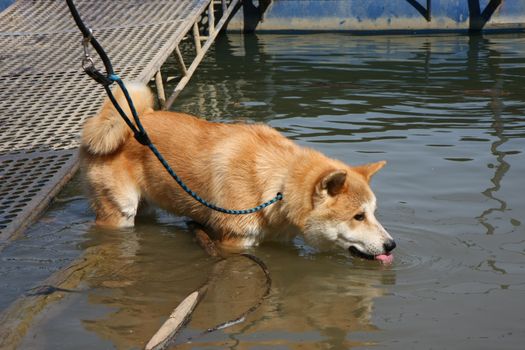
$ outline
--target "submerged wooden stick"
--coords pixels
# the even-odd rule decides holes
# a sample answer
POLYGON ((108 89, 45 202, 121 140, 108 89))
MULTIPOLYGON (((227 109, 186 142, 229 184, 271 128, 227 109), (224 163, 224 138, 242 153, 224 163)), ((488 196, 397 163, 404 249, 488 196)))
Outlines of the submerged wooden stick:
POLYGON ((176 308, 169 317, 151 339, 150 339, 145 348, 147 350, 156 350, 163 349, 178 331, 188 320, 200 299, 200 291, 197 290, 185 298, 176 308))
MULTIPOLYGON (((207 284, 187 296, 175 309, 169 317, 146 345, 145 350, 160 350, 167 346, 169 342, 173 340, 178 331, 185 325, 190 318, 194 310, 207 290, 207 284)), ((220 257, 221 255, 219 250, 215 244, 201 226, 193 222, 190 226, 196 237, 199 245, 212 257, 220 257)))

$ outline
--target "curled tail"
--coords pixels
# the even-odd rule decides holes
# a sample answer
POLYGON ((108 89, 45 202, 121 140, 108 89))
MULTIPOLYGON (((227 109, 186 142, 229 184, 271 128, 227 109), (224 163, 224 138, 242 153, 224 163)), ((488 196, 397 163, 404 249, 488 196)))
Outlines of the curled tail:
MULTIPOLYGON (((117 150, 127 139, 131 135, 131 131, 113 105, 107 97, 99 114, 86 122, 83 129, 82 138, 82 144, 88 153, 95 155, 105 155, 110 154, 117 150)), ((128 83, 126 87, 131 97, 138 115, 141 116, 148 112, 153 111, 153 96, 150 90, 146 85, 137 83, 128 83)), ((131 113, 125 97, 121 89, 118 86, 113 92, 116 100, 126 114, 132 119, 131 113)))

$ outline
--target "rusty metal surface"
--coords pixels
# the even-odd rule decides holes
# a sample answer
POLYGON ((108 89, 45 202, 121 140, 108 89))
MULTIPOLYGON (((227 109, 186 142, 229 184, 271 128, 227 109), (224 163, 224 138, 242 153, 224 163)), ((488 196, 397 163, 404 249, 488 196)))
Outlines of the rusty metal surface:
MULTIPOLYGON (((35 218, 74 172, 78 162, 77 150, 80 131, 84 120, 97 112, 104 97, 104 90, 84 74, 80 66, 82 55, 81 35, 68 12, 65 1, 27 0, 17 2, 0 13, 0 238, 0 245, 11 238, 35 218)), ((112 59, 116 73, 127 80, 149 81, 209 5, 209 0, 148 1, 99 1, 77 0, 76 4, 80 12, 112 59)), ((98 68, 103 66, 95 60, 98 68)))

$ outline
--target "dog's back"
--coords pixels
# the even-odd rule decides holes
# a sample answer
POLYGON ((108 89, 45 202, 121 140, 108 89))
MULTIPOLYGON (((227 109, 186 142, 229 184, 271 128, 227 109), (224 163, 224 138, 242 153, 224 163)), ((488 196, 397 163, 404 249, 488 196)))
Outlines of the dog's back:
MULTIPOLYGON (((147 87, 130 85, 129 90, 148 135, 169 164, 186 184, 203 198, 219 206, 232 209, 252 208, 282 192, 285 199, 252 215, 232 215, 216 212, 200 204, 182 190, 171 177, 148 147, 137 142, 110 102, 106 102, 100 114, 86 123, 82 139, 82 160, 98 224, 116 227, 132 226, 140 204, 150 202, 178 215, 189 217, 207 228, 214 238, 225 244, 240 246, 257 244, 271 235, 279 237, 303 234, 307 241, 321 248, 339 246, 370 258, 389 252, 395 246, 391 238, 374 216, 376 199, 369 186, 370 177, 385 165, 385 161, 352 167, 309 148, 300 147, 271 128, 264 125, 214 123, 185 114, 165 111, 153 111, 153 98, 147 87)), ((116 91, 117 102, 125 108, 126 102, 121 92, 116 91)))

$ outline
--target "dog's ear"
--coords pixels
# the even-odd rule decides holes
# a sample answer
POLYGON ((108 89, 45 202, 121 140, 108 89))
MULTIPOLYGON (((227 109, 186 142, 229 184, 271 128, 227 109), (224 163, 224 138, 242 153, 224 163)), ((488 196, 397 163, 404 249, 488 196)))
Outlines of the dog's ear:
POLYGON ((387 162, 383 160, 378 162, 366 164, 354 167, 351 169, 353 170, 360 174, 365 178, 367 182, 370 182, 371 177, 378 171, 385 166, 387 162))
POLYGON ((345 170, 337 169, 338 170, 333 170, 323 174, 318 182, 316 186, 316 194, 321 195, 327 194, 331 196, 334 196, 340 193, 343 189, 347 174, 345 170))

